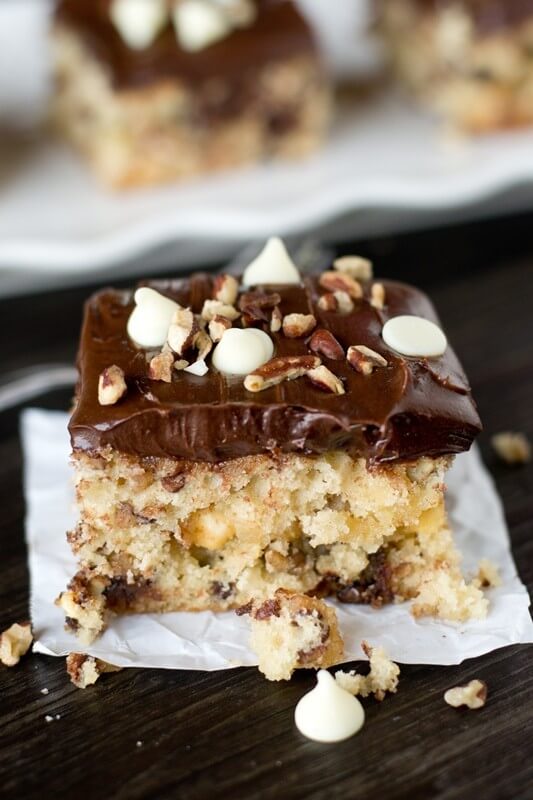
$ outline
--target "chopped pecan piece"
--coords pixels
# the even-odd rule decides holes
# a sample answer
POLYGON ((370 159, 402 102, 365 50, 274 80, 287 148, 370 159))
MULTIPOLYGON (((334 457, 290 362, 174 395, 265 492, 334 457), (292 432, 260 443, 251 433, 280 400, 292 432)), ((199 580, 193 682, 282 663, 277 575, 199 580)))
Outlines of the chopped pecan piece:
POLYGON ((194 338, 193 345, 198 351, 197 361, 205 360, 206 357, 212 349, 213 343, 210 337, 204 330, 200 330, 194 338))
POLYGON ((336 292, 323 294, 318 301, 318 308, 323 311, 333 311, 343 313, 349 313, 353 310, 354 306, 353 302, 349 294, 345 291, 341 290, 334 291, 336 292))
POLYGON ((258 291, 244 292, 239 299, 239 308, 248 319, 250 323, 253 321, 270 322, 270 311, 278 306, 281 301, 281 296, 276 292, 269 293, 258 291))
POLYGON ((371 288, 371 295, 370 304, 375 308, 379 310, 383 309, 385 302, 385 289, 382 283, 374 283, 371 288))
POLYGON ((191 309, 187 308, 179 308, 173 315, 167 336, 167 342, 172 351, 181 357, 186 350, 192 346, 194 337, 199 329, 198 323, 191 309))
POLYGON ((344 273, 357 280, 371 280, 373 275, 373 266, 371 261, 360 256, 354 255, 345 255, 334 260, 333 267, 340 272, 344 273))
POLYGON ((374 350, 363 345, 355 345, 349 347, 347 353, 347 359, 349 364, 357 371, 365 375, 370 375, 375 367, 386 367, 388 363, 386 359, 374 350))
POLYGON ((344 351, 341 345, 332 333, 328 329, 320 328, 315 331, 311 337, 308 345, 311 351, 317 354, 332 360, 340 360, 344 359, 345 355, 344 351))
POLYGON ((338 271, 326 271, 320 276, 319 283, 323 288, 332 293, 339 291, 345 291, 352 299, 359 299, 364 295, 360 283, 349 275, 338 271))
POLYGON ((249 391, 254 392, 262 391, 280 383, 286 380, 291 380, 302 376, 320 365, 320 359, 315 356, 287 356, 283 357, 275 357, 253 372, 246 376, 244 383, 245 388, 249 391))
POLYGON ((270 322, 270 331, 273 333, 280 332, 282 325, 282 315, 279 306, 275 306, 272 311, 270 322))
POLYGON ((287 315, 283 318, 282 325, 284 335, 288 338, 300 338, 310 333, 316 326, 316 318, 310 314, 292 313, 287 315))
POLYGON ((172 370, 174 366, 174 357, 172 351, 166 350, 155 356, 151 359, 148 373, 150 379, 170 383, 172 379, 172 370))
POLYGON ((341 380, 331 372, 328 368, 323 365, 321 365, 307 372, 307 377, 314 385, 323 390, 338 395, 345 394, 344 386, 341 380))
POLYGON ((214 344, 220 341, 225 331, 232 327, 231 321, 225 317, 218 315, 216 315, 209 323, 208 327, 209 335, 214 344))
POLYGON ((464 705, 473 710, 483 707, 485 705, 488 692, 487 684, 482 680, 474 679, 465 686, 457 686, 446 691, 444 695, 444 699, 446 703, 456 708, 464 705))
POLYGON ((125 380, 124 372, 118 365, 111 365, 103 370, 99 377, 98 386, 98 400, 100 405, 113 405, 127 392, 127 386, 125 380))
POLYGON ((217 299, 211 300, 207 299, 204 302, 201 313, 202 320, 209 322, 216 316, 221 316, 233 321, 237 319, 240 315, 239 311, 232 305, 223 303, 217 299))
POLYGON ((234 306, 237 300, 239 285, 237 280, 234 276, 227 274, 222 274, 215 277, 213 288, 213 298, 226 305, 234 306))

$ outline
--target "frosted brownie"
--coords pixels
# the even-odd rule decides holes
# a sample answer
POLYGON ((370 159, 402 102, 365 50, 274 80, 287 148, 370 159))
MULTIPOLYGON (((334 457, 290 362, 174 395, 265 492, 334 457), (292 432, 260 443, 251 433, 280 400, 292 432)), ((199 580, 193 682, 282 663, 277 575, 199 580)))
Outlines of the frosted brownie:
POLYGON ((531 123, 533 119, 533 66, 531 58, 533 43, 533 0, 377 0, 380 23, 397 75, 422 98, 425 104, 455 126, 476 132, 531 123))
POLYGON ((149 184, 255 161, 272 156, 302 156, 322 142, 330 119, 330 90, 309 26, 291 0, 81 0, 59 0, 53 27, 53 43, 55 66, 55 98, 52 113, 60 129, 85 154, 100 177, 117 188, 149 184))
POLYGON ((469 448, 481 425, 467 380, 438 323, 431 301, 418 289, 393 281, 374 281, 369 263, 357 257, 342 258, 321 274, 301 276, 279 240, 272 239, 239 279, 229 275, 196 274, 189 278, 150 282, 133 291, 102 290, 88 301, 81 335, 77 396, 70 424, 80 521, 68 537, 80 569, 59 600, 70 626, 88 641, 103 629, 109 612, 232 609, 272 596, 277 589, 375 605, 413 597, 413 612, 462 619, 485 612, 486 603, 478 587, 464 581, 444 510, 444 477, 453 455, 469 448))

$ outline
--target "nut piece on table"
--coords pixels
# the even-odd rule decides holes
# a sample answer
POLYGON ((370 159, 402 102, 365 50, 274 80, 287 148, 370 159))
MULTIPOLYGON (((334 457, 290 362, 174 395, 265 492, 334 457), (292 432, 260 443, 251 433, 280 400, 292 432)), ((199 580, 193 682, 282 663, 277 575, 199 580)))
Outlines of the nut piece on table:
POLYGON ((288 338, 300 338, 310 333, 316 326, 316 320, 314 316, 310 314, 292 313, 287 315, 283 318, 282 325, 284 335, 288 338))
POLYGON ((320 359, 315 356, 286 356, 272 358, 262 366, 246 376, 244 383, 245 388, 249 391, 254 392, 262 391, 280 383, 286 380, 292 380, 302 376, 320 365, 320 359))
POLYGON ((371 288, 371 296, 370 303, 375 309, 382 310, 385 304, 385 289, 382 283, 374 283, 371 288))
POLYGON ((33 640, 33 636, 30 622, 23 623, 15 623, 0 634, 0 662, 9 668, 19 663, 21 657, 25 655, 29 649, 33 640))
POLYGON ((234 276, 227 274, 222 274, 215 277, 213 289, 213 298, 225 305, 234 306, 238 297, 239 284, 237 280, 234 276))
POLYGON ((217 315, 209 322, 208 327, 209 335, 213 343, 217 343, 222 337, 226 330, 232 327, 231 321, 225 317, 217 315))
POLYGON ((449 705, 456 708, 464 705, 473 710, 483 707, 486 702, 488 692, 487 685, 484 681, 474 679, 464 686, 458 686, 450 689, 445 692, 444 697, 445 702, 449 705))
POLYGON ((114 405, 126 393, 127 387, 123 370, 118 365, 111 365, 103 370, 99 377, 98 386, 98 400, 100 405, 114 405))
POLYGON ((317 354, 333 360, 343 360, 345 356, 344 351, 341 345, 332 333, 328 329, 320 328, 314 332, 309 342, 309 349, 313 352, 317 354))
POLYGON ((531 445, 526 435, 519 432, 502 432, 494 435, 491 439, 491 443, 494 450, 500 459, 508 464, 523 464, 531 461, 531 445))
POLYGON ((174 366, 174 358, 173 354, 170 350, 166 350, 155 356, 150 361, 148 373, 150 379, 163 382, 170 383, 172 379, 172 370, 174 366))
POLYGON ((366 376, 370 375, 376 367, 386 367, 388 363, 386 359, 374 350, 363 345, 353 345, 348 348, 347 355, 348 363, 357 371, 366 376))
POLYGON ((352 299, 360 299, 363 295, 363 291, 360 283, 349 275, 336 271, 326 271, 320 276, 319 281, 320 286, 329 292, 333 293, 337 291, 345 291, 352 299))
POLYGON ((110 664, 93 656, 77 653, 70 653, 66 658, 66 669, 71 681, 77 688, 84 689, 88 686, 95 684, 102 674, 107 673, 120 671, 122 668, 110 664))
POLYGON ((373 266, 371 261, 360 256, 354 255, 347 255, 337 258, 333 263, 335 270, 344 273, 357 280, 371 280, 373 276, 373 266))
POLYGON ((317 387, 327 392, 339 395, 345 394, 345 390, 342 381, 327 368, 323 364, 307 372, 307 378, 317 387))
POLYGON ((363 641, 360 646, 369 659, 370 669, 368 675, 361 675, 352 670, 348 672, 340 671, 336 672, 335 677, 340 686, 352 694, 364 697, 373 694, 376 700, 383 701, 387 692, 395 693, 398 687, 400 671, 399 666, 387 656, 383 648, 370 646, 367 642, 363 641))
POLYGON ((240 315, 239 311, 232 305, 223 303, 218 300, 210 300, 208 299, 204 301, 201 313, 201 318, 209 322, 216 316, 221 316, 233 321, 237 319, 240 315))

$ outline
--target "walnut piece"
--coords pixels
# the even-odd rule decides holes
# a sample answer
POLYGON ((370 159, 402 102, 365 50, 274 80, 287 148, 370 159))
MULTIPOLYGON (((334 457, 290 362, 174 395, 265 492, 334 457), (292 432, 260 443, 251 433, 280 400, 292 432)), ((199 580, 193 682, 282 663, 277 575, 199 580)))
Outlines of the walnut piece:
POLYGON ((88 686, 95 684, 102 674, 107 673, 120 671, 122 668, 110 664, 93 656, 77 653, 70 653, 66 658, 66 669, 71 681, 77 688, 84 689, 88 686))
POLYGON ((382 310, 385 304, 385 289, 382 283, 374 283, 371 288, 371 296, 370 303, 375 309, 382 310))
POLYGON ((338 271, 326 271, 320 276, 319 281, 320 286, 329 292, 333 293, 337 291, 345 291, 352 299, 360 299, 363 295, 363 291, 360 283, 349 275, 338 271))
POLYGON ((310 333, 316 326, 316 320, 314 316, 310 314, 292 313, 287 315, 283 318, 282 325, 284 335, 288 338, 300 338, 310 333))
POLYGON ((199 329, 198 323, 191 309, 179 308, 173 315, 167 336, 167 342, 173 352, 180 356, 188 349, 192 346, 194 337, 199 329))
POLYGON ((348 348, 347 355, 348 363, 357 371, 366 376, 370 375, 376 367, 386 367, 388 363, 385 358, 375 351, 363 345, 353 345, 348 348))
POLYGON ((225 317, 218 315, 216 315, 209 323, 208 327, 209 335, 213 343, 220 341, 225 331, 232 327, 231 321, 225 317))
POLYGON ((247 390, 253 392, 263 391, 286 380, 292 380, 302 376, 320 365, 320 359, 315 356, 286 356, 273 358, 247 376, 244 381, 244 385, 247 390))
POLYGON ((371 261, 360 256, 354 255, 348 255, 337 258, 333 263, 334 268, 338 271, 344 273, 357 280, 371 280, 373 276, 373 267, 371 261))
POLYGON ((164 350, 150 360, 148 375, 151 380, 161 381, 163 382, 170 383, 172 379, 172 371, 174 364, 174 358, 173 353, 169 350, 164 350))
POLYGON ((397 664, 389 659, 383 648, 370 646, 367 642, 363 641, 360 645, 369 659, 370 669, 368 675, 360 675, 353 670, 349 672, 340 671, 336 672, 335 677, 340 686, 352 694, 366 697, 371 694, 380 702, 384 699, 387 692, 396 693, 398 685, 400 670, 397 664))
POLYGON ((238 294, 239 286, 237 279, 233 276, 228 274, 222 274, 215 277, 213 288, 213 298, 225 305, 234 306, 236 302, 238 294))
POLYGON ((99 377, 98 386, 98 400, 100 405, 114 405, 126 393, 127 389, 124 372, 118 365, 111 365, 103 370, 99 377))
POLYGON ((282 326, 282 315, 279 306, 275 306, 272 311, 270 322, 270 330, 272 333, 276 333, 280 331, 282 326))
POLYGON ((309 349, 313 352, 317 354, 333 360, 343 360, 345 356, 344 351, 341 345, 332 333, 328 329, 320 328, 314 332, 309 342, 309 349))
POLYGON ((526 435, 518 432, 501 432, 491 437, 491 443, 494 450, 500 459, 508 464, 523 464, 531 461, 531 445, 526 435))
POLYGON ((204 301, 201 313, 201 318, 208 322, 209 322, 216 316, 221 316, 233 321, 237 319, 240 315, 239 311, 234 306, 222 302, 218 300, 210 300, 208 299, 204 301))
POLYGON ((447 704, 453 707, 457 708, 464 705, 473 710, 483 707, 486 702, 488 692, 487 685, 484 681, 476 679, 470 681, 467 685, 454 687, 446 691, 444 695, 444 699, 447 704))
POLYGON ((306 377, 316 386, 324 391, 339 395, 345 394, 345 390, 342 381, 327 368, 323 364, 307 372, 306 377))
POLYGON ((29 649, 33 640, 33 636, 30 622, 14 623, 0 635, 0 662, 6 666, 11 667, 18 664, 21 657, 25 655, 29 649))

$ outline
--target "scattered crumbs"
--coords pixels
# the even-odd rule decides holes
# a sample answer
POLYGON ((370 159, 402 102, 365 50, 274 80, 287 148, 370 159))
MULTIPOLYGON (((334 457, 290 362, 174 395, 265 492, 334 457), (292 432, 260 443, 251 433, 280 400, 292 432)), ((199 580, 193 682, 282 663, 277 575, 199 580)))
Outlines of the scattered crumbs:
POLYGON ((54 719, 54 717, 50 715, 46 715, 44 718, 47 723, 49 723, 53 721, 54 719))
POLYGON ((401 718, 401 716, 395 716, 392 718, 394 722, 399 721, 401 718))
POLYGON ((136 743, 136 747, 138 748, 142 747, 143 743, 142 740, 137 740, 136 743))
POLYGON ((185 745, 185 750, 189 751, 191 749, 191 745, 190 744, 186 744, 188 745, 185 745))
POLYGON ((257 766, 257 762, 255 760, 251 760, 249 763, 252 768, 256 767, 257 766))
POLYGON ((282 765, 282 761, 280 760, 276 760, 275 762, 275 766, 277 767, 281 767, 282 765))
POLYGON ((45 687, 41 689, 41 694, 46 695, 50 694, 49 693, 49 689, 45 687))
POLYGON ((60 714, 56 714, 55 717, 56 720, 60 720, 61 719, 61 715, 60 714))
POLYGON ((510 465, 524 464, 532 460, 532 451, 531 444, 526 435, 519 432, 505 431, 495 434, 491 439, 491 444, 499 459, 510 465))

